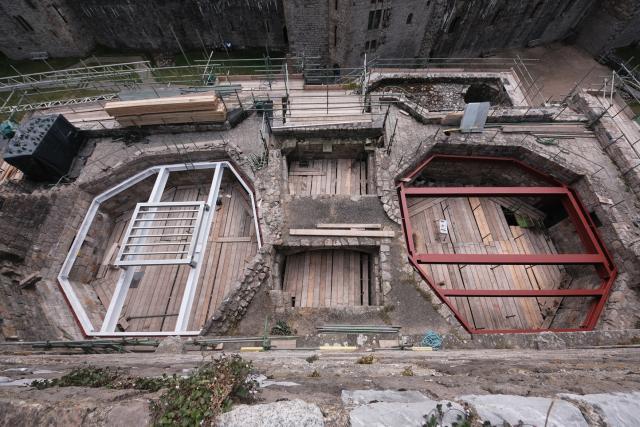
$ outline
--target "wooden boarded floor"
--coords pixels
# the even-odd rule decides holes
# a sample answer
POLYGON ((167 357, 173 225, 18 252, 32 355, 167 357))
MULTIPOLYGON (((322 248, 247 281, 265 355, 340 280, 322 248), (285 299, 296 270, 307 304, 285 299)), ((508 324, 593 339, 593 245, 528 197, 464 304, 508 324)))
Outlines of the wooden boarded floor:
POLYGON ((333 307, 356 306, 368 306, 374 297, 371 293, 371 256, 364 252, 344 250, 316 250, 290 255, 286 257, 285 271, 283 285, 283 290, 289 293, 294 307, 333 307))
MULTIPOLYGON (((199 330, 221 303, 234 281, 239 278, 245 265, 257 252, 257 242, 251 207, 246 194, 237 183, 224 181, 220 191, 220 205, 215 207, 216 213, 203 260, 204 264, 198 282, 189 326, 190 330, 199 330)), ((170 331, 174 329, 190 267, 183 265, 137 267, 136 277, 128 291, 119 324, 127 331, 170 331)), ((104 306, 108 306, 121 270, 112 266, 127 225, 132 215, 132 210, 117 218, 106 246, 105 258, 92 285, 104 306)), ((205 186, 184 186, 165 189, 162 201, 206 201, 209 186, 208 182, 205 186)))
MULTIPOLYGON (((558 253, 545 230, 508 225, 502 206, 513 204, 513 200, 467 197, 454 198, 409 198, 408 202, 414 242, 419 253, 506 254, 549 254, 558 253), (441 234, 437 222, 443 219, 448 221, 448 234, 441 234)), ((523 290, 559 288, 567 276, 563 266, 495 265, 460 265, 426 264, 421 266, 435 285, 445 289, 508 289, 523 290)), ((559 303, 558 298, 511 298, 465 297, 452 299, 455 307, 466 320, 478 329, 524 329, 545 327, 552 319, 552 314, 559 303)), ((537 215, 534 208, 524 207, 530 216, 537 215)))
POLYGON ((322 194, 335 195, 364 195, 368 194, 367 179, 367 162, 363 160, 351 159, 321 159, 319 160, 310 160, 306 162, 292 161, 289 167, 289 190, 291 195, 301 195, 305 196, 322 194))

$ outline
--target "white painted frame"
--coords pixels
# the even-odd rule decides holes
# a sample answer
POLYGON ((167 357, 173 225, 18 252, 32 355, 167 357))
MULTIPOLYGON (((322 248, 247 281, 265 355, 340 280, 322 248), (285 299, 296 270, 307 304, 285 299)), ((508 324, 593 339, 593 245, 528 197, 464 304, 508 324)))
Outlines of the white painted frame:
POLYGON ((201 270, 201 259, 206 249, 207 240, 215 215, 215 209, 224 170, 228 168, 248 194, 251 202, 255 230, 259 250, 262 246, 255 198, 251 189, 230 162, 224 161, 219 162, 202 162, 155 166, 147 169, 125 180, 119 184, 105 191, 94 198, 76 235, 58 275, 58 281, 85 335, 90 336, 155 336, 198 335, 201 330, 193 331, 186 330, 189 322, 199 275, 201 270), (170 173, 189 170, 201 170, 203 169, 214 169, 214 175, 206 204, 212 207, 204 212, 191 267, 181 302, 180 310, 174 331, 120 332, 115 330, 130 283, 137 268, 136 266, 124 266, 100 330, 96 330, 69 280, 69 276, 82 245, 86 238, 92 223, 102 203, 154 174, 158 175, 147 203, 159 203, 170 173))
MULTIPOLYGON (((165 265, 192 264, 201 225, 203 221, 205 209, 208 210, 210 206, 204 202, 170 202, 148 203, 137 203, 129 223, 116 258, 115 265, 122 266, 165 265), (149 235, 135 235, 132 231, 148 229, 143 221, 154 221, 154 215, 149 218, 144 218, 140 215, 154 214, 157 210, 166 207, 179 207, 181 206, 197 207, 192 212, 197 215, 187 220, 194 221, 192 225, 179 225, 157 226, 153 229, 188 228, 194 230, 190 233, 184 233, 190 237, 189 242, 169 242, 145 243, 147 237, 154 237, 149 235), (143 252, 136 253, 140 248, 147 246, 163 246, 161 245, 188 246, 187 251, 177 251, 173 254, 187 254, 183 257, 168 259, 123 259, 127 257, 132 257, 136 255, 150 256, 143 252), (132 239, 142 239, 142 242, 129 243, 132 239), (150 211, 140 211, 142 207, 150 208, 150 211), (141 225, 133 225, 137 222, 141 222, 141 225), (126 252, 126 248, 133 248, 126 252)), ((165 218, 157 220, 168 221, 175 221, 180 219, 165 218)), ((147 227, 154 227, 153 223, 147 227)), ((161 234, 155 237, 162 237, 161 234)))

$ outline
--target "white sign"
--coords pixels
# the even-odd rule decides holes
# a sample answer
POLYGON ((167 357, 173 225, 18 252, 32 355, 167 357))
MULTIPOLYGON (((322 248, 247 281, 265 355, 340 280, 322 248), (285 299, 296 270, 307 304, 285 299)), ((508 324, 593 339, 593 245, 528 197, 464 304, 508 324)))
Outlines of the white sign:
POLYGON ((438 220, 438 224, 440 233, 444 234, 448 234, 448 221, 446 220, 438 220))

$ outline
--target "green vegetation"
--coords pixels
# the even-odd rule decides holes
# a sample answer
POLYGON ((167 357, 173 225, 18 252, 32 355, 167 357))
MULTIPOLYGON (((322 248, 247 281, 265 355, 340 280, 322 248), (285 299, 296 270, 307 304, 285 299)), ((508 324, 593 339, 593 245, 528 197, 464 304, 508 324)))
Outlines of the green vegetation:
POLYGON ((42 60, 12 60, 6 57, 4 54, 0 53, 0 77, 14 76, 18 74, 27 74, 51 71, 51 68, 56 69, 67 68, 79 62, 81 58, 76 57, 64 58, 47 59, 46 62, 42 60))
POLYGON ((401 373, 402 376, 414 376, 414 374, 413 370, 411 366, 407 366, 409 367, 405 367, 405 368, 401 373))
POLYGON ((271 335, 284 336, 288 336, 293 335, 293 332, 291 328, 285 321, 281 320, 277 321, 275 326, 271 328, 271 335))
POLYGON ((166 376, 155 378, 135 377, 126 375, 120 370, 112 368, 102 368, 89 367, 85 368, 77 368, 60 378, 49 380, 34 380, 31 385, 39 390, 54 387, 72 387, 70 386, 97 388, 124 389, 132 389, 149 391, 154 392, 170 385, 173 379, 166 376))
POLYGON ((445 424, 445 416, 447 419, 449 414, 455 414, 456 421, 451 422, 451 427, 471 427, 472 425, 469 415, 467 411, 464 412, 454 408, 451 402, 447 402, 445 410, 442 404, 437 404, 435 409, 428 414, 424 416, 426 421, 423 425, 423 427, 437 427, 445 424))
POLYGON ((230 409, 233 403, 239 401, 246 402, 251 401, 257 390, 257 383, 249 378, 253 365, 237 355, 220 357, 204 364, 187 377, 169 376, 165 375, 155 378, 129 376, 120 370, 112 368, 101 368, 91 367, 75 369, 61 378, 50 380, 36 380, 31 385, 39 390, 51 387, 68 387, 72 386, 117 389, 133 389, 154 392, 165 389, 158 400, 152 403, 151 407, 155 425, 160 426, 180 426, 209 425, 217 415, 230 409))
POLYGON ((308 376, 311 378, 319 378, 321 376, 319 372, 316 370, 315 370, 308 376))
POLYGON ((356 362, 358 364, 369 364, 367 365, 373 364, 378 360, 376 359, 375 359, 373 355, 367 355, 359 358, 356 362))
POLYGON ((187 378, 175 378, 174 382, 153 406, 153 411, 156 425, 163 426, 179 426, 210 425, 212 420, 220 413, 228 411, 234 401, 251 401, 257 390, 257 382, 247 379, 253 367, 250 362, 244 361, 239 355, 233 355, 209 362, 200 367, 187 378))

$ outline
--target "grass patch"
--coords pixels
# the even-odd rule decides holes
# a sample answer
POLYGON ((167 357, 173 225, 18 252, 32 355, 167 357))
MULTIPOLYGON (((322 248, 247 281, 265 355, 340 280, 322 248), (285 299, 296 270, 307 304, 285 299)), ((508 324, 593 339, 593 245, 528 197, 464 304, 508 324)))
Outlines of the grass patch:
POLYGON ((51 58, 46 60, 46 63, 42 60, 12 60, 0 52, 0 77, 17 76, 16 69, 21 74, 28 74, 52 71, 50 67, 47 64, 48 63, 52 68, 57 69, 67 68, 79 62, 81 58, 77 57, 61 58, 51 58))
POLYGON ((308 376, 311 378, 319 378, 321 376, 319 372, 316 370, 315 370, 308 376))
POLYGON ((247 379, 252 370, 252 364, 237 355, 223 357, 203 364, 186 378, 164 375, 158 378, 138 377, 127 375, 119 369, 90 367, 75 369, 62 377, 50 380, 36 380, 31 385, 39 390, 54 387, 68 387, 72 386, 115 389, 133 389, 154 392, 165 389, 158 401, 152 402, 151 407, 155 426, 181 426, 210 425, 218 414, 229 410, 235 401, 250 402, 257 391, 257 382, 247 379))

